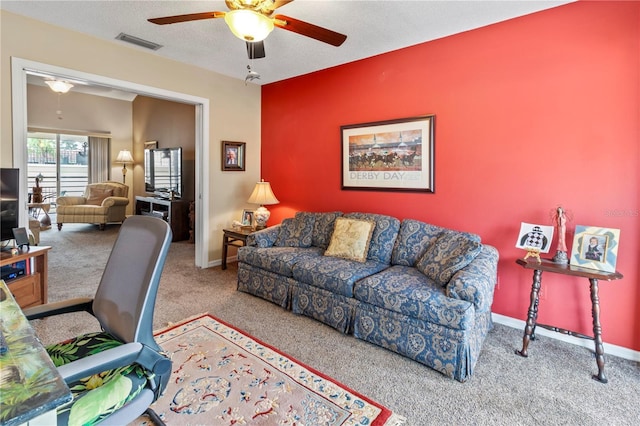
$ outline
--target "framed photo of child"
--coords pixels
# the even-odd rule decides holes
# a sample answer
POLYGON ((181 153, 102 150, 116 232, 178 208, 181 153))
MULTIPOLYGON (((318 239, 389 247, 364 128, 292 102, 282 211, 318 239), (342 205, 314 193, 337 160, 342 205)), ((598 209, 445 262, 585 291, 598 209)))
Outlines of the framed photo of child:
POLYGON ((573 242, 570 264, 576 266, 588 268, 606 272, 615 272, 618 250, 620 231, 619 229, 604 228, 589 226, 577 225, 573 242))

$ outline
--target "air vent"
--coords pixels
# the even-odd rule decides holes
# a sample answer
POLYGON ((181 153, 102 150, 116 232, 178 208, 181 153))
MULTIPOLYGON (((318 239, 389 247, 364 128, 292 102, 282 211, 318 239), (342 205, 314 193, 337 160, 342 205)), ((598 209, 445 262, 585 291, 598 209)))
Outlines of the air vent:
POLYGON ((164 46, 150 41, 149 41, 124 33, 120 33, 116 38, 116 39, 142 47, 153 50, 157 50, 164 46))

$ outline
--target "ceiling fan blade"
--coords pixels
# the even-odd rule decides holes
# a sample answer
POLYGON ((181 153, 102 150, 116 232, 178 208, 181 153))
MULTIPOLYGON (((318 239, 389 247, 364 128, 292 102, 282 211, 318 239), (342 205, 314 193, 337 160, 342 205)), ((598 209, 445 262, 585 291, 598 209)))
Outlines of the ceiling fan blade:
POLYGON ((295 0, 274 0, 273 3, 272 9, 274 10, 287 4, 295 0))
POLYGON ((216 11, 212 12, 206 12, 180 15, 148 19, 149 22, 159 25, 163 25, 177 23, 199 20, 207 19, 222 18, 225 16, 225 12, 219 12, 216 11))
POLYGON ((282 15, 276 15, 274 18, 274 25, 280 28, 300 34, 332 45, 338 47, 346 40, 347 36, 322 27, 282 15))
POLYGON ((265 53, 264 41, 260 41, 258 42, 246 42, 248 57, 250 59, 256 59, 265 58, 266 54, 265 53))

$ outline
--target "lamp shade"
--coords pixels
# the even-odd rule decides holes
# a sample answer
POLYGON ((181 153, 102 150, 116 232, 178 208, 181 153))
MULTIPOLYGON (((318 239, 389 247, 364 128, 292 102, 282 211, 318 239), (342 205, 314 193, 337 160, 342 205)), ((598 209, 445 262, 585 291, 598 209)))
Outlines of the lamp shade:
POLYGON ((275 196, 272 190, 269 182, 262 181, 257 183, 251 195, 248 200, 248 203, 263 205, 279 204, 279 200, 275 196))
POLYGON ((45 82, 51 89, 52 90, 57 93, 67 93, 73 86, 74 88, 73 84, 64 81, 56 80, 45 80, 45 82))
POLYGON ((116 161, 116 163, 128 164, 132 164, 134 161, 132 156, 129 150, 121 150, 118 155, 116 161))
POLYGON ((242 40, 252 42, 256 42, 264 40, 274 28, 273 20, 263 14, 247 9, 238 9, 226 13, 224 19, 234 35, 242 40))

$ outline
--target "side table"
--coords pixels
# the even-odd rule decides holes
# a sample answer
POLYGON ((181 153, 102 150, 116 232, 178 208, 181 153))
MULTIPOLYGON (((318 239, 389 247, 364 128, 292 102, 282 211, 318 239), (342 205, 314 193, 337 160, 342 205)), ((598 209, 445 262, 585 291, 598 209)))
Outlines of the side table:
POLYGON ((34 218, 39 220, 42 229, 49 229, 51 226, 51 220, 48 214, 50 210, 51 204, 49 203, 28 203, 28 207, 34 218), (45 216, 40 220, 39 217, 42 212, 45 216))
POLYGON ((223 229, 223 237, 222 252, 221 269, 225 270, 227 267, 227 254, 229 246, 242 247, 246 245, 246 240, 248 235, 255 231, 254 229, 233 228, 235 229, 223 229))
POLYGON ((598 367, 598 374, 591 377, 603 383, 608 381, 604 373, 604 350, 602 336, 602 329, 600 321, 600 308, 598 292, 598 280, 613 281, 624 277, 618 272, 603 272, 592 269, 564 264, 555 263, 551 260, 543 259, 539 264, 536 260, 528 262, 523 259, 517 259, 516 263, 526 269, 533 270, 533 280, 530 298, 530 304, 523 339, 523 345, 521 350, 516 350, 515 353, 524 357, 528 357, 528 346, 531 340, 535 340, 535 327, 541 327, 553 331, 577 337, 595 341, 596 362, 598 367), (593 332, 593 337, 549 325, 537 323, 537 319, 541 279, 543 271, 572 276, 583 277, 588 279, 590 283, 590 292, 592 304, 593 332))

